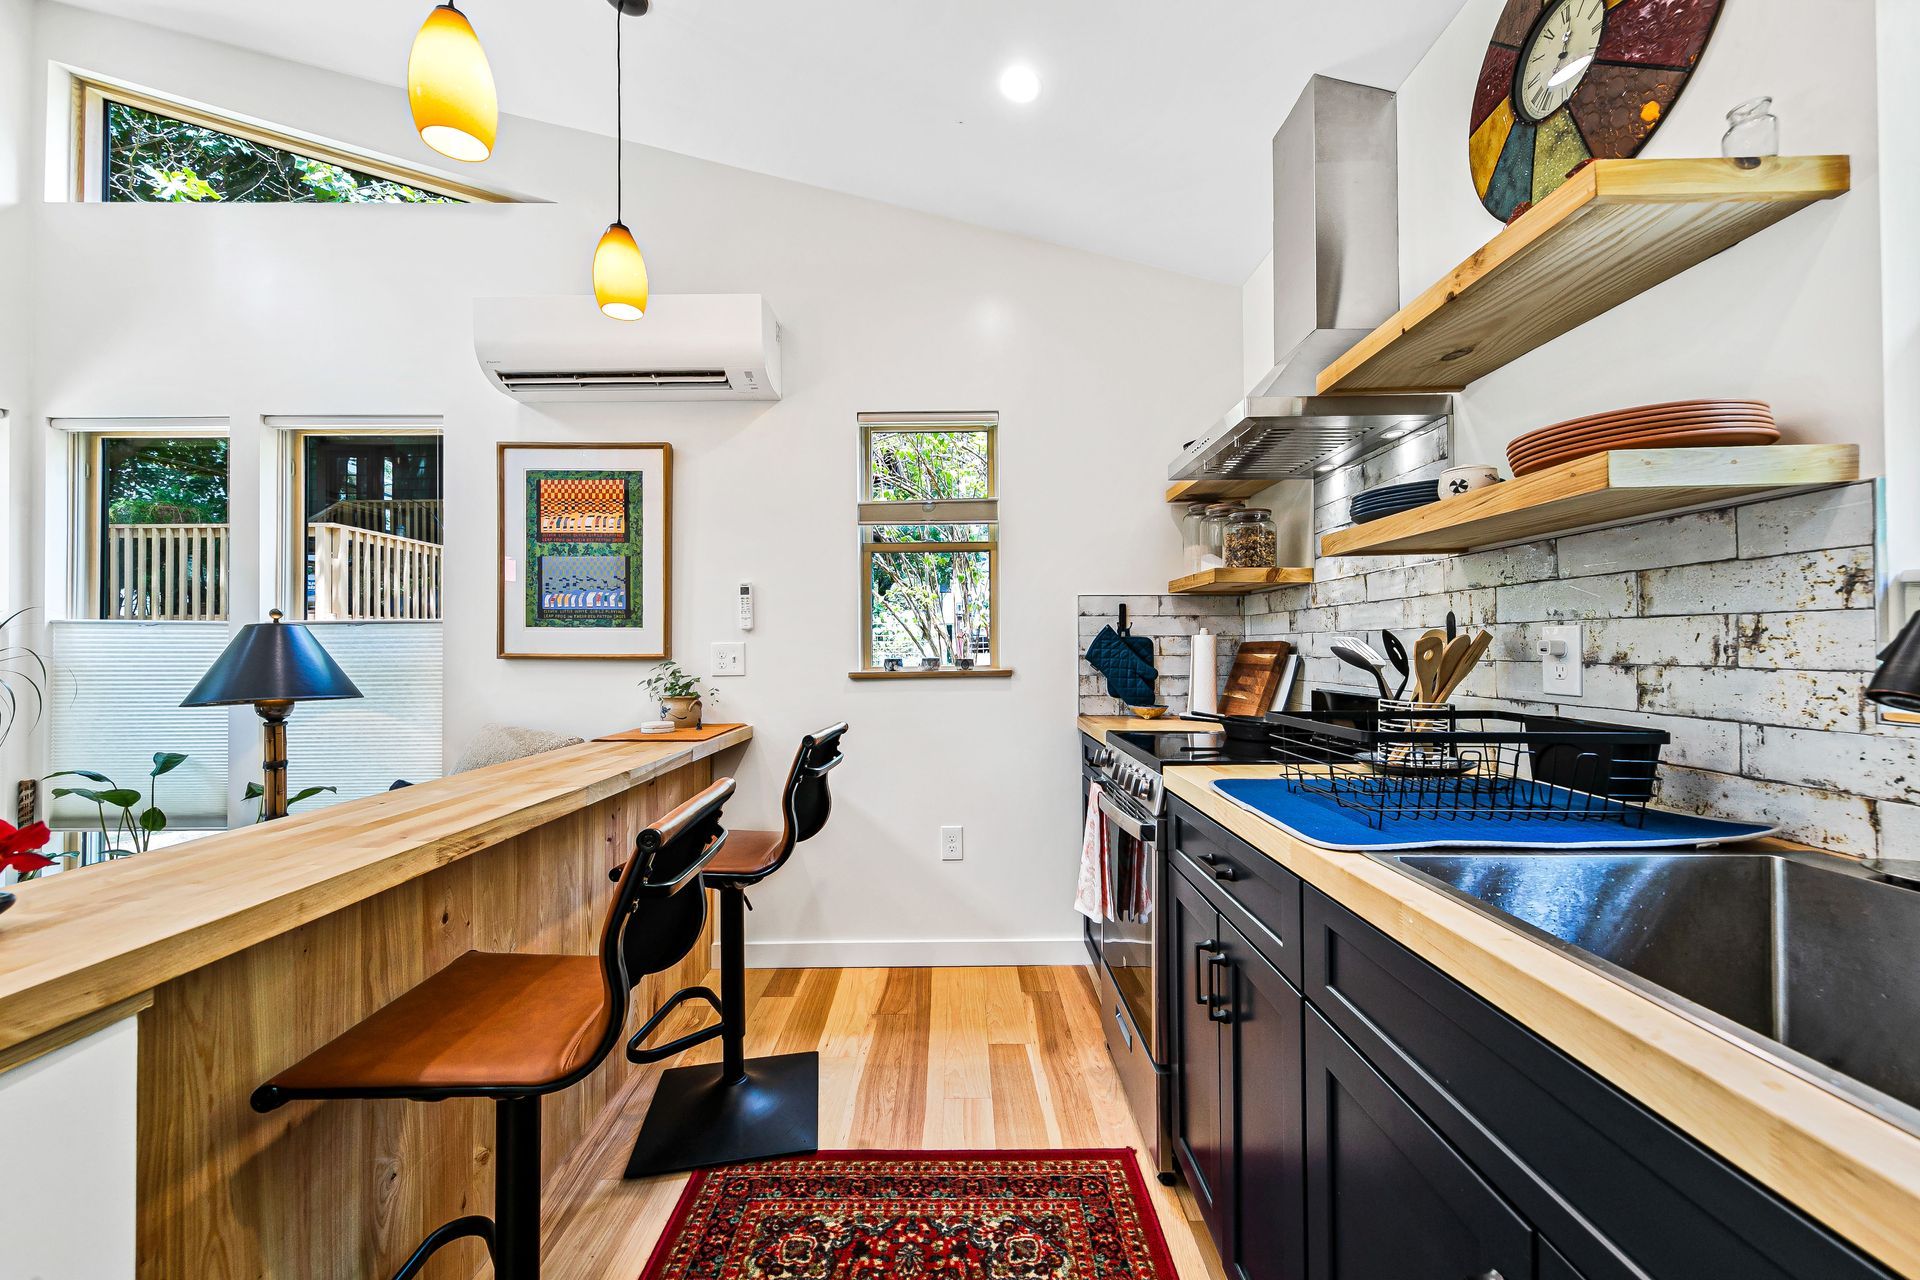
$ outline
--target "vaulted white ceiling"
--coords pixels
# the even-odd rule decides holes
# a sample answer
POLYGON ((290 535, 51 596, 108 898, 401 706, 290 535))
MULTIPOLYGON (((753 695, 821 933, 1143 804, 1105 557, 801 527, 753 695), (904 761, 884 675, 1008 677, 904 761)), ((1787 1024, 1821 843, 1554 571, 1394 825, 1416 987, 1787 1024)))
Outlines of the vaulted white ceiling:
MULTIPOLYGON (((1462 0, 979 0, 655 0, 654 11, 627 26, 629 137, 678 152, 1229 283, 1241 283, 1266 253, 1270 236, 1269 141, 1308 76, 1316 71, 1394 88, 1458 10, 1462 0), (1018 60, 1036 68, 1045 86, 1037 103, 1016 107, 996 90, 1002 68, 1018 60)), ((433 0, 76 0, 79 5, 376 81, 403 84, 407 47, 433 0)), ((461 0, 492 58, 503 112, 611 134, 612 8, 603 0, 461 0)))

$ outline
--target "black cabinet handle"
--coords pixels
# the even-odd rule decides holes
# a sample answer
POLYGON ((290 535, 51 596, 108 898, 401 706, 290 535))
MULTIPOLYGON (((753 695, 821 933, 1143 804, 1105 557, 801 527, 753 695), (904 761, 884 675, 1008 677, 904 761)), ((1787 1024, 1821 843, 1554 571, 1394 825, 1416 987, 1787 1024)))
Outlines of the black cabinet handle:
POLYGON ((1204 1007, 1212 1004, 1210 982, 1207 990, 1203 991, 1201 985, 1202 974, 1206 967, 1202 957, 1211 954, 1218 954, 1223 948, 1218 940, 1210 939, 1197 944, 1195 948, 1195 1003, 1204 1007))
POLYGON ((1218 1023, 1230 1023, 1235 1019, 1228 997, 1219 994, 1216 983, 1220 975, 1231 968, 1232 960, 1224 955, 1217 955, 1209 961, 1208 991, 1209 995, 1209 1020, 1218 1023))
POLYGON ((1218 881, 1229 882, 1237 880, 1238 876, 1236 868, 1232 864, 1211 865, 1212 876, 1218 881))
POLYGON ((1490 1268, 1484 1271, 1465 1278, 1465 1280, 1504 1280, 1503 1274, 1497 1269, 1490 1268))

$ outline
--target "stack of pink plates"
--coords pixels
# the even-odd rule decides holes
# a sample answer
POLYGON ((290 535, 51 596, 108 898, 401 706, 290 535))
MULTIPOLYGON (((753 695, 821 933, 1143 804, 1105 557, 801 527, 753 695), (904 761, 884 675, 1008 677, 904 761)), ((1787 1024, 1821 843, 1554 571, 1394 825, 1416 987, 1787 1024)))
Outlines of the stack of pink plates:
POLYGON ((1759 401, 1697 400, 1644 406, 1588 416, 1542 428, 1514 440, 1507 450, 1514 475, 1522 476, 1600 453, 1624 449, 1749 446, 1773 444, 1781 438, 1768 403, 1759 401))

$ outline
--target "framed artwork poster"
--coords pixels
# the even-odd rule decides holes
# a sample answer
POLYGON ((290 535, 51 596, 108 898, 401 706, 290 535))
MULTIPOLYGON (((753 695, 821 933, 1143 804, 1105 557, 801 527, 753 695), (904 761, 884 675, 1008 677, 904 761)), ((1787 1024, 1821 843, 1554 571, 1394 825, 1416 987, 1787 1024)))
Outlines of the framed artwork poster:
POLYGON ((663 659, 670 655, 671 446, 665 443, 527 442, 498 445, 500 578, 496 647, 501 658, 663 659))

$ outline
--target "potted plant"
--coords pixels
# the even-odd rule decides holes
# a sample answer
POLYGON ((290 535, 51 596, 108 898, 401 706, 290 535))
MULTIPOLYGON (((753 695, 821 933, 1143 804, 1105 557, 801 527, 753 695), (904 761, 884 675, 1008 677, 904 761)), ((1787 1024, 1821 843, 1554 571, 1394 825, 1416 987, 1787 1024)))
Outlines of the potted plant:
MULTIPOLYGON (((692 729, 701 727, 703 704, 698 680, 670 659, 657 667, 642 686, 659 701, 661 716, 672 722, 676 729, 692 729)), ((718 701, 717 689, 708 688, 705 695, 718 701)))
POLYGON ((72 795, 96 804, 102 843, 108 859, 146 852, 154 835, 167 830, 168 816, 157 806, 158 778, 174 770, 189 759, 185 753, 159 752, 153 754, 149 775, 151 798, 146 797, 136 788, 122 787, 104 774, 88 770, 66 770, 47 775, 46 781, 66 777, 79 777, 102 786, 54 788, 52 795, 57 799, 72 795), (145 801, 145 808, 135 811, 145 801))

